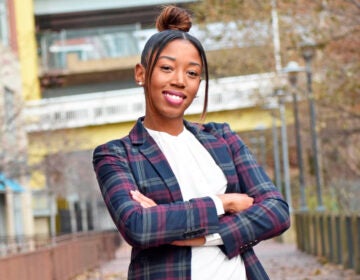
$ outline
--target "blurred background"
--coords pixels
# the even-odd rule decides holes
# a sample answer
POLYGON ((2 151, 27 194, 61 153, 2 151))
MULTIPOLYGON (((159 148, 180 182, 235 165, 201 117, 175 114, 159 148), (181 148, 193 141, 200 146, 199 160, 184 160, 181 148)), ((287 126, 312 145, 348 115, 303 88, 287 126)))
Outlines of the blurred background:
MULTIPOLYGON (((114 226, 102 200, 92 167, 92 151, 97 145, 126 135, 138 117, 144 115, 144 99, 142 89, 136 86, 133 77, 134 66, 140 59, 140 53, 147 39, 155 32, 154 22, 163 4, 175 4, 192 10, 194 23, 190 32, 201 40, 207 52, 210 72, 210 94, 207 121, 228 122, 245 141, 285 196, 293 214, 326 214, 318 224, 320 239, 326 237, 321 229, 332 227, 329 222, 334 215, 348 215, 344 225, 355 219, 355 227, 350 230, 352 238, 347 248, 359 246, 358 234, 360 230, 360 85, 360 5, 358 1, 335 0, 261 1, 180 0, 176 1, 148 0, 127 1, 117 0, 90 1, 86 0, 0 0, 0 256, 35 250, 39 246, 66 234, 114 231, 114 226)), ((292 239, 303 250, 317 250, 311 253, 326 255, 326 249, 334 246, 325 243, 318 247, 312 237, 299 241, 299 234, 292 239)), ((186 119, 199 122, 203 99, 199 97, 187 111, 186 119)), ((339 220, 335 232, 340 231, 342 220, 339 220)), ((204 96, 202 86, 198 96, 204 96)))

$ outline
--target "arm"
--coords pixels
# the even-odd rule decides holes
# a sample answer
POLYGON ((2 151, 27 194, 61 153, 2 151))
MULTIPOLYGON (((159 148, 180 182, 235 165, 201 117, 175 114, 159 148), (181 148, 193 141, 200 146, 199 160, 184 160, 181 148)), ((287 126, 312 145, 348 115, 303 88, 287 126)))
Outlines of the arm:
MULTIPOLYGON (((134 201, 137 201, 144 208, 148 208, 153 207, 158 205, 151 199, 145 196, 138 191, 131 191, 130 193, 134 201)), ((180 246, 202 246, 205 242, 205 237, 201 236, 201 237, 185 240, 174 241, 170 243, 173 245, 180 246)))
MULTIPOLYGON (((98 147, 94 152, 93 162, 99 185, 105 202, 115 224, 128 243, 135 247, 147 248, 170 243, 176 240, 185 240, 199 237, 204 235, 213 233, 218 230, 219 223, 214 203, 210 197, 193 199, 186 202, 173 202, 169 199, 169 204, 160 204, 155 207, 144 208, 137 202, 132 199, 130 191, 139 189, 130 165, 129 154, 130 147, 123 147, 126 146, 118 141, 98 147)), ((141 154, 137 154, 130 160, 145 160, 141 154)), ((163 184, 160 178, 154 178, 161 184, 163 184)), ((164 185, 164 193, 169 191, 164 185)), ((145 180, 148 178, 140 178, 145 180)))
MULTIPOLYGON (((229 147, 235 166, 237 172, 241 190, 237 190, 245 193, 254 198, 254 205, 243 211, 229 215, 225 215, 220 218, 220 228, 219 232, 225 245, 220 246, 224 253, 230 258, 235 256, 251 247, 261 241, 278 235, 285 231, 290 225, 288 205, 283 199, 280 193, 261 167, 257 164, 252 154, 238 136, 230 130, 229 125, 223 126, 223 136, 229 147)), ((230 189, 229 192, 236 191, 230 189)))
MULTIPOLYGON (((240 212, 252 206, 253 204, 253 199, 245 194, 229 193, 231 194, 222 194, 218 195, 221 203, 222 203, 223 209, 226 213, 233 213, 240 212)), ((153 200, 145 196, 138 191, 130 191, 131 195, 133 199, 139 203, 144 208, 148 208, 153 207, 157 205, 153 200)), ((206 236, 202 236, 200 237, 186 240, 182 240, 174 241, 170 244, 178 246, 203 246, 206 242, 206 236)), ((220 236, 214 239, 211 243, 216 243, 212 246, 223 244, 220 236)))

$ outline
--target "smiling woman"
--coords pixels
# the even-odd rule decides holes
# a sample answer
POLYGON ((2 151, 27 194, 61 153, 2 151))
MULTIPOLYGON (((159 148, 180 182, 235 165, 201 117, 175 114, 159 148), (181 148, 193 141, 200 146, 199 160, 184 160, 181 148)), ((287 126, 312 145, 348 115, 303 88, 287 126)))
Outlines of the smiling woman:
POLYGON ((146 111, 144 123, 147 128, 160 131, 165 131, 173 135, 178 135, 183 129, 183 118, 185 110, 189 107, 196 95, 200 85, 202 69, 202 62, 197 50, 189 41, 182 39, 177 39, 172 41, 163 49, 154 66, 150 79, 146 79, 146 69, 140 64, 136 64, 135 75, 135 79, 143 84, 145 89, 146 111))
POLYGON ((175 6, 166 6, 158 18, 156 24, 159 32, 153 35, 145 45, 140 62, 135 67, 135 81, 144 88, 146 104, 145 116, 140 117, 128 136, 103 144, 94 150, 93 163, 101 191, 113 221, 124 238, 132 247, 132 255, 128 273, 128 279, 237 279, 250 280, 269 279, 252 249, 260 241, 279 235, 289 227, 289 215, 288 206, 277 189, 240 138, 227 124, 211 123, 202 124, 189 122, 184 119, 184 113, 196 97, 202 78, 205 83, 205 97, 202 118, 206 114, 208 90, 208 72, 206 56, 201 43, 187 32, 191 29, 191 18, 188 12, 175 6))

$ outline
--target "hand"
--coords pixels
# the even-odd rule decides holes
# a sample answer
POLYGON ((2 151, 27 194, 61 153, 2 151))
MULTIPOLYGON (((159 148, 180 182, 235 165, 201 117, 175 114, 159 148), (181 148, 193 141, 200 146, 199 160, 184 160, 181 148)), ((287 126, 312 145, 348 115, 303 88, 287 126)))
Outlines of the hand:
POLYGON ((234 193, 230 193, 226 194, 221 194, 217 196, 221 199, 225 212, 233 214, 233 213, 237 213, 247 209, 253 205, 254 199, 246 194, 234 193))
MULTIPOLYGON (((140 193, 140 192, 136 190, 137 191, 130 191, 130 194, 133 200, 139 203, 143 208, 147 208, 152 207, 157 205, 153 200, 140 193)), ((177 246, 201 246, 206 243, 205 242, 205 237, 201 237, 197 238, 191 239, 186 240, 174 241, 170 244, 177 246)))
POLYGON ((170 244, 172 245, 179 246, 201 246, 205 244, 205 237, 200 237, 192 239, 178 241, 174 241, 170 244))
POLYGON ((153 200, 140 193, 139 191, 130 191, 130 195, 132 196, 132 199, 139 203, 143 208, 147 208, 152 207, 157 205, 153 200))

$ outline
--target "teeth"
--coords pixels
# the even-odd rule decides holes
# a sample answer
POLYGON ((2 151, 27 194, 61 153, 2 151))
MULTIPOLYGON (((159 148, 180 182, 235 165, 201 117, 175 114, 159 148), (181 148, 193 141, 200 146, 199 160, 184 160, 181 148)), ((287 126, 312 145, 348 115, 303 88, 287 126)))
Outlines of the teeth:
POLYGON ((172 95, 167 93, 165 95, 174 99, 180 100, 183 98, 181 97, 176 95, 172 95))

